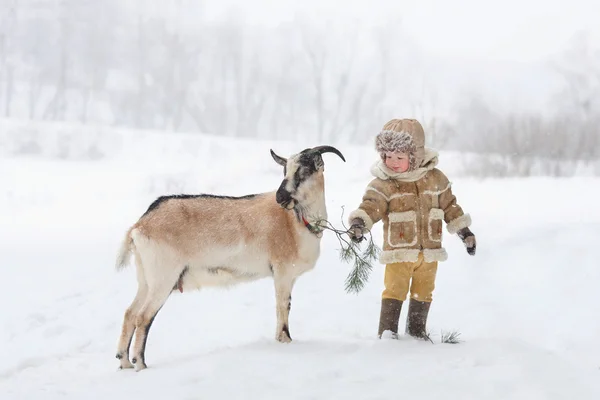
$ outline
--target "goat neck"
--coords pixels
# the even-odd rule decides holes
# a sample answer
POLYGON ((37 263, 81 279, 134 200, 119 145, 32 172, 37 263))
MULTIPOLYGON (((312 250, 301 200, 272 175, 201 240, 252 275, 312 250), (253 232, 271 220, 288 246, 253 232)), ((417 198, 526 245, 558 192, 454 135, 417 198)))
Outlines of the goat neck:
POLYGON ((294 212, 298 221, 307 227, 312 233, 315 228, 320 232, 319 223, 327 219, 328 217, 327 213, 324 189, 324 181, 321 173, 305 183, 295 199, 294 212))

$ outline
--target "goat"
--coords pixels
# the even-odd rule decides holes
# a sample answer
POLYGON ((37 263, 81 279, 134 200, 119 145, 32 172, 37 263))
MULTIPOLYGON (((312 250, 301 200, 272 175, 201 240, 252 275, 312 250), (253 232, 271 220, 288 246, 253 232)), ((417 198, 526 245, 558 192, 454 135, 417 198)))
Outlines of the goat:
POLYGON ((276 300, 276 340, 284 343, 291 342, 288 319, 291 306, 291 292, 297 277, 314 268, 320 253, 321 221, 327 218, 324 187, 324 167, 322 153, 335 153, 345 162, 342 152, 331 146, 320 146, 304 150, 285 159, 270 151, 276 163, 284 167, 284 178, 277 191, 235 197, 204 194, 161 196, 152 203, 147 210, 127 232, 117 256, 116 270, 123 269, 134 254, 138 287, 136 296, 125 312, 116 356, 120 361, 120 369, 133 368, 138 371, 146 368, 145 349, 150 328, 155 317, 173 291, 186 292, 210 286, 228 286, 272 276, 274 280, 276 300), (129 352, 134 334, 133 358, 129 361, 129 352))

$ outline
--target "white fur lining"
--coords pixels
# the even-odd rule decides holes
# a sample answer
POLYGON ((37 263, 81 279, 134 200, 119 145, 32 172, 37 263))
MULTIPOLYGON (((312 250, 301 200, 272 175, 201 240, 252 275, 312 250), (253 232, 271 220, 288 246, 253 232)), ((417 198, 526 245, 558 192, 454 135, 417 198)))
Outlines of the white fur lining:
POLYGON ((449 184, 442 190, 427 190, 423 191, 423 194, 432 195, 440 195, 446 191, 451 188, 451 183, 447 183, 449 184))
POLYGON ((398 198, 409 196, 414 196, 417 194, 415 193, 395 193, 390 196, 388 196, 383 193, 372 186, 368 186, 366 190, 367 191, 372 191, 376 193, 382 197, 387 201, 389 201, 393 199, 398 198))
POLYGON ((413 182, 422 178, 426 173, 435 168, 439 161, 438 158, 438 151, 427 147, 424 150, 424 160, 420 167, 414 170, 408 172, 400 173, 395 172, 387 167, 383 161, 379 160, 371 166, 370 171, 373 176, 382 180, 394 179, 403 182, 413 182))
POLYGON ((441 242, 441 237, 438 239, 434 239, 432 229, 432 221, 435 220, 443 220, 444 215, 444 211, 442 209, 436 208, 432 208, 429 212, 428 230, 428 234, 429 240, 436 242, 441 242))
POLYGON ((438 249, 424 249, 423 252, 424 261, 427 263, 436 262, 446 261, 448 257, 448 255, 445 249, 444 248, 440 248, 438 249))
MULTIPOLYGON (((417 262, 421 250, 417 249, 399 249, 395 250, 390 250, 382 251, 379 260, 380 264, 390 264, 404 262, 417 262)), ((446 261, 448 257, 447 251, 443 248, 437 249, 423 249, 423 258, 426 263, 439 262, 446 261)))
POLYGON ((403 222, 416 221, 416 212, 411 210, 412 211, 399 212, 395 212, 389 213, 389 222, 392 223, 403 222))
POLYGON ((403 130, 399 131, 389 130, 382 130, 381 129, 380 134, 396 134, 400 135, 405 134, 412 139, 412 136, 410 132, 408 131, 403 130))
POLYGON ((436 208, 431 208, 429 212, 429 218, 430 220, 437 219, 443 219, 444 217, 444 212, 442 209, 436 208))
POLYGON ((379 260, 380 264, 389 264, 401 262, 417 262, 420 250, 418 249, 399 249, 397 250, 390 250, 382 251, 379 260))
POLYGON ((414 196, 417 194, 415 193, 395 193, 389 197, 389 200, 397 198, 405 197, 410 196, 414 196))
POLYGON ((368 193, 368 191, 372 191, 378 194, 386 200, 386 201, 389 200, 389 197, 375 188, 371 186, 368 186, 366 190, 368 193))
POLYGON ((373 222, 370 216, 363 210, 359 208, 359 209, 356 210, 350 213, 348 220, 351 225, 353 219, 355 218, 359 218, 364 221, 366 229, 370 231, 373 225, 373 222))
POLYGON ((447 229, 450 234, 454 234, 458 232, 459 230, 470 226, 472 222, 469 214, 465 214, 451 221, 447 224, 447 229))

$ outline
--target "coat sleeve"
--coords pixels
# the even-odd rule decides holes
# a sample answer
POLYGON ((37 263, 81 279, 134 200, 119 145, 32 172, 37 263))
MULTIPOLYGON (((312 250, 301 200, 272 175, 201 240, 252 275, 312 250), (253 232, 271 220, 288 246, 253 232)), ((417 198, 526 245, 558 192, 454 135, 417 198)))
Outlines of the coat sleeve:
POLYGON ((367 229, 370 230, 375 223, 381 220, 388 210, 388 199, 377 179, 371 182, 367 187, 362 199, 362 201, 359 207, 349 215, 348 221, 351 225, 353 219, 358 218, 363 220, 367 229))
POLYGON ((439 204, 444 213, 444 219, 447 224, 447 229, 449 233, 454 234, 458 232, 459 230, 470 226, 472 221, 470 215, 464 213, 455 196, 452 192, 451 185, 447 177, 439 170, 439 186, 442 191, 439 196, 439 204))

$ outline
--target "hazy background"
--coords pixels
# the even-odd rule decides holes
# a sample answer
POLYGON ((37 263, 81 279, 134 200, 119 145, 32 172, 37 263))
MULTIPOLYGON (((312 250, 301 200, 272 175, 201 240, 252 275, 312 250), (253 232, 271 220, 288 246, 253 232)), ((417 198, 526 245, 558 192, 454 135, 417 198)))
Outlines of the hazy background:
MULTIPOLYGON (((600 219, 600 1, 379 1, 302 1, 0 0, 0 400, 186 399, 207 398, 285 400, 315 398, 380 399, 401 398, 427 400, 600 399, 600 305, 598 247, 600 219), (471 215, 478 245, 476 258, 468 255, 458 237, 446 233, 444 244, 450 257, 438 268, 434 301, 427 324, 436 345, 403 339, 394 344, 376 339, 385 269, 377 263, 364 290, 357 296, 343 290, 352 265, 339 260, 339 241, 332 232, 324 233, 319 262, 295 284, 290 320, 294 345, 281 346, 273 340, 276 313, 272 279, 232 288, 171 296, 153 324, 147 347, 149 369, 134 376, 118 368, 114 356, 124 313, 137 291, 136 268, 115 273, 114 258, 126 231, 158 196, 186 193, 237 196, 274 190, 282 182, 282 169, 269 155, 270 147, 285 157, 311 145, 336 144, 348 161, 325 154, 327 218, 340 231, 372 178, 368 168, 377 158, 372 141, 388 119, 416 117, 425 125, 428 145, 440 149, 440 167, 449 178, 460 206, 471 215), (440 345, 442 332, 459 331, 460 346, 440 345)), ((381 247, 384 227, 376 223, 372 238, 381 247)))
MULTIPOLYGON (((85 125, 291 140, 300 137, 322 143, 370 144, 385 121, 397 117, 416 117, 426 126, 429 146, 475 154, 465 166, 467 173, 484 176, 600 174, 596 160, 600 155, 600 25, 597 21, 600 7, 596 1, 477 1, 473 0, 369 1, 308 0, 304 1, 112 0, 0 0, 0 118, 14 120, 63 121, 85 125)), ((35 153, 35 146, 23 145, 17 151, 35 153)), ((21 136, 41 133, 19 132, 21 136)))

